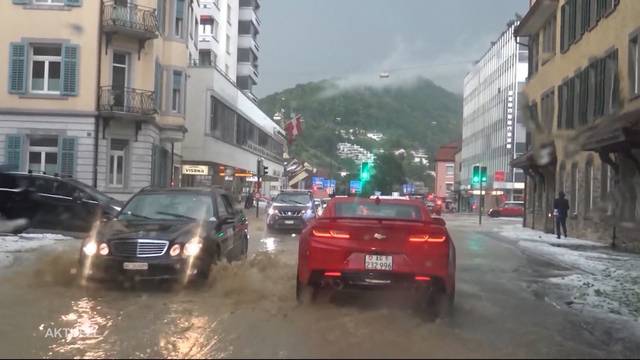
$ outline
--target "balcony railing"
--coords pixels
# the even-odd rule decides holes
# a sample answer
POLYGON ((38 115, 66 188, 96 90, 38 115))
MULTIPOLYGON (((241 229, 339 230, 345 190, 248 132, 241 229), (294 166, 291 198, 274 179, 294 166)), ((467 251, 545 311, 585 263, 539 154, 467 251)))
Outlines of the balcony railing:
POLYGON ((147 38, 156 38, 159 28, 156 10, 152 8, 131 4, 128 6, 119 6, 112 2, 108 2, 104 4, 102 19, 104 30, 108 32, 112 32, 120 30, 133 34, 139 34, 138 37, 147 38))
POLYGON ((111 86, 100 87, 99 108, 99 112, 116 113, 144 116, 152 116, 157 113, 155 92, 151 91, 131 88, 115 88, 111 86))

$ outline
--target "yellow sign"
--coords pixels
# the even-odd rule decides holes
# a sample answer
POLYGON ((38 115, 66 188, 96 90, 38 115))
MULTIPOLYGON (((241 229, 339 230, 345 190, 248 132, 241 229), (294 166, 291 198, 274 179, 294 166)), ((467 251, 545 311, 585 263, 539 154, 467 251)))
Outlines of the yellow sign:
POLYGON ((189 175, 208 175, 209 173, 209 167, 207 166, 193 165, 182 165, 182 174, 189 175))

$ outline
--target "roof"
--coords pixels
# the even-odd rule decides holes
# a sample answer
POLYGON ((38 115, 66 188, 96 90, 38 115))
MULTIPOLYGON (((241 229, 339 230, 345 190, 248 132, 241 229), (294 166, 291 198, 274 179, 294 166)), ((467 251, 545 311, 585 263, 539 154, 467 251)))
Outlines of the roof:
POLYGON ((435 162, 439 161, 454 162, 455 158, 455 154, 460 150, 461 146, 461 142, 458 140, 450 143, 442 146, 438 149, 435 155, 435 162))
POLYGON ((517 26, 514 32, 514 36, 529 36, 538 32, 544 25, 544 24, 550 16, 554 15, 559 3, 559 0, 536 0, 531 6, 527 13, 517 26))

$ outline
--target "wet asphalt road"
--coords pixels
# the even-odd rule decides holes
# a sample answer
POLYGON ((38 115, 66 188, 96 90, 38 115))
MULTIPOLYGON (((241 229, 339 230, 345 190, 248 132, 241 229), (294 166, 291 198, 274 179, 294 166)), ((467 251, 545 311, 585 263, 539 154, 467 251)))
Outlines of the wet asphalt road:
POLYGON ((76 264, 79 245, 70 243, 65 249, 48 249, 24 257, 10 270, 0 274, 0 357, 296 357, 640 357, 640 339, 629 338, 624 329, 612 322, 574 311, 552 300, 543 279, 567 269, 523 253, 510 243, 490 231, 492 226, 506 220, 490 220, 479 230, 470 217, 448 217, 448 224, 457 248, 458 263, 455 314, 452 319, 429 322, 414 311, 403 294, 392 293, 340 294, 311 305, 298 306, 295 300, 295 270, 297 258, 297 236, 289 234, 267 235, 262 222, 254 222, 251 227, 250 255, 247 260, 218 266, 208 284, 198 288, 175 288, 150 284, 127 290, 97 286, 81 287, 69 272, 76 264))

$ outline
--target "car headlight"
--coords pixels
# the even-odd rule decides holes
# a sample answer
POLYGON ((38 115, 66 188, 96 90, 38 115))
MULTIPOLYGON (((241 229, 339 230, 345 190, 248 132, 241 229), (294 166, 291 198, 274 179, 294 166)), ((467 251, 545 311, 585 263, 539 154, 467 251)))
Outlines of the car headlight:
POLYGON ((94 241, 90 241, 83 246, 83 251, 86 255, 91 256, 95 255, 98 249, 97 243, 94 241))
POLYGON ((276 210, 272 207, 270 207, 268 211, 268 215, 272 215, 276 213, 276 210))
POLYGON ((105 243, 101 243, 98 248, 98 253, 103 256, 105 256, 109 254, 109 248, 107 244, 105 243))
POLYGON ((175 256, 179 255, 181 250, 180 244, 176 244, 172 246, 170 250, 170 254, 172 257, 175 256))
POLYGON ((183 251, 185 255, 190 256, 194 256, 198 254, 202 247, 202 239, 198 237, 195 237, 190 240, 184 245, 184 249, 183 251))

